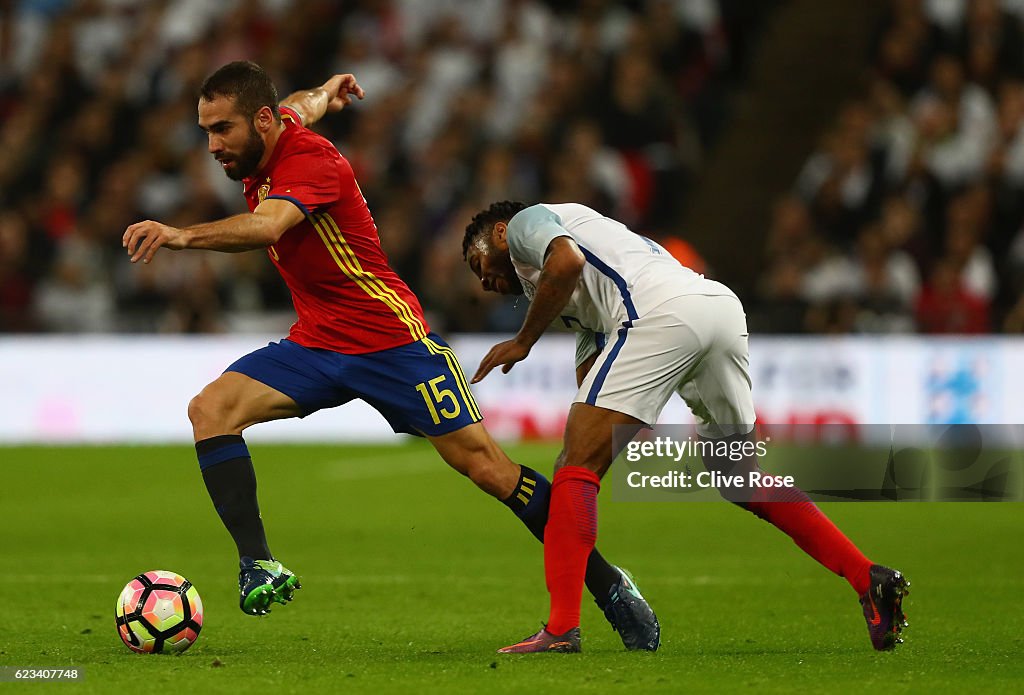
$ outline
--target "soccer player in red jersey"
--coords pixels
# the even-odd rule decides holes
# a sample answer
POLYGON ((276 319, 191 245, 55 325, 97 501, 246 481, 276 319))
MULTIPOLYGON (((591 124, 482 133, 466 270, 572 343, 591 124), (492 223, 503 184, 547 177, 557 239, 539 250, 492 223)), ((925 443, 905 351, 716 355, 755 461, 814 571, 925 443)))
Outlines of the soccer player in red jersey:
MULTIPOLYGON (((248 426, 276 419, 302 416, 360 398, 375 407, 396 431, 426 436, 447 463, 513 510, 534 535, 542 541, 548 511, 550 483, 536 471, 513 463, 490 437, 454 353, 440 337, 430 331, 417 298, 389 266, 372 217, 348 162, 329 141, 305 127, 365 95, 352 74, 335 75, 318 88, 294 93, 278 105, 277 91, 262 67, 241 60, 221 67, 204 81, 198 106, 198 123, 208 135, 208 148, 230 178, 241 181, 250 212, 182 229, 147 220, 128 226, 122 241, 133 262, 150 263, 159 249, 206 249, 229 252, 264 248, 291 291, 297 318, 287 338, 240 358, 190 402, 188 410, 204 481, 218 513, 236 543, 240 559, 240 607, 248 614, 265 614, 272 602, 285 603, 299 586, 297 578, 272 557, 259 513, 254 468, 242 433, 248 426)), ((595 550, 587 561, 587 585, 628 648, 655 650, 661 631, 653 612, 620 569, 611 565, 595 550)))

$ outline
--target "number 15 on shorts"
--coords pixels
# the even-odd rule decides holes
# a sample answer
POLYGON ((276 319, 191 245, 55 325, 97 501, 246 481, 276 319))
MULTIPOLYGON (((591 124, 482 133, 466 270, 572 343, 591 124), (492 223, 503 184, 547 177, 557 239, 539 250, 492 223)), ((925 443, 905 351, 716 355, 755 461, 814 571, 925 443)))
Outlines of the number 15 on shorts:
POLYGON ((435 425, 441 422, 440 415, 449 420, 458 417, 461 412, 461 407, 454 393, 450 389, 438 387, 447 379, 447 375, 440 375, 428 381, 417 384, 415 388, 422 396, 435 425), (450 401, 451 407, 446 407, 450 401))

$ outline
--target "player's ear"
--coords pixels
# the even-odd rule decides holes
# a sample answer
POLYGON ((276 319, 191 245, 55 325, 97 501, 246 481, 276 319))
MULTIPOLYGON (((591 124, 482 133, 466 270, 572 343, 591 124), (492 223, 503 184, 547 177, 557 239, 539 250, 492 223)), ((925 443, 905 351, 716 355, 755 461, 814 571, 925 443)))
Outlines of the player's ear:
POLYGON ((492 239, 499 248, 507 247, 507 223, 499 221, 500 222, 495 223, 492 233, 492 239))
POLYGON ((274 115, 272 109, 268 106, 262 106, 256 113, 254 120, 254 125, 258 132, 263 133, 268 132, 275 121, 274 115))

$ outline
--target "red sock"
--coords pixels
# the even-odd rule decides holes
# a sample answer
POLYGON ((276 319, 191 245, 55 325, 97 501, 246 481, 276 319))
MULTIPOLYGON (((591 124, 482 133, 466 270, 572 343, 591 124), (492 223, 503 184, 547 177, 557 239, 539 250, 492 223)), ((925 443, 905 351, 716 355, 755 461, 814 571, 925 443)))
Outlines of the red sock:
POLYGON ((872 563, 860 551, 820 510, 803 491, 796 488, 762 488, 755 490, 750 502, 745 505, 748 510, 777 527, 791 537, 798 546, 825 567, 847 580, 858 595, 865 594, 870 584, 870 568, 872 563))
POLYGON ((552 479, 548 522, 545 528, 544 545, 545 575, 551 602, 549 618, 546 628, 551 634, 560 635, 580 625, 580 609, 587 559, 595 545, 597 532, 597 495, 600 488, 600 479, 592 470, 576 466, 564 466, 558 470, 552 479))

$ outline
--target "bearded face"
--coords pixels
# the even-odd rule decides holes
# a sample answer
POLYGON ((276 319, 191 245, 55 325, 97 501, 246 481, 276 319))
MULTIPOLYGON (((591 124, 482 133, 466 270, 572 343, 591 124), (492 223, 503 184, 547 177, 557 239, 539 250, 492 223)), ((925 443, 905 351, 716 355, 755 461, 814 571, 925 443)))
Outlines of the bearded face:
POLYGON ((240 181, 255 174, 257 167, 265 152, 265 144, 253 125, 249 123, 249 136, 237 154, 226 152, 214 157, 221 163, 226 175, 233 180, 240 181))
POLYGON ((239 181, 256 173, 257 168, 265 153, 266 146, 252 119, 238 112, 233 98, 219 96, 211 100, 201 99, 199 103, 199 125, 208 134, 208 150, 221 165, 228 178, 239 181))

